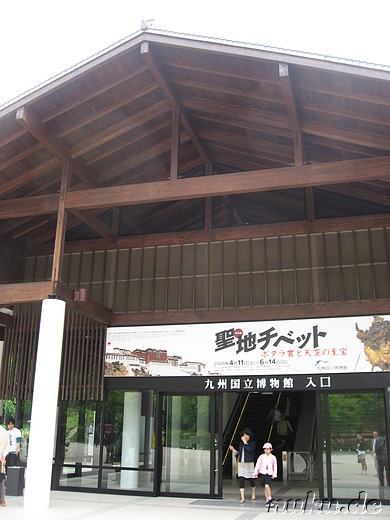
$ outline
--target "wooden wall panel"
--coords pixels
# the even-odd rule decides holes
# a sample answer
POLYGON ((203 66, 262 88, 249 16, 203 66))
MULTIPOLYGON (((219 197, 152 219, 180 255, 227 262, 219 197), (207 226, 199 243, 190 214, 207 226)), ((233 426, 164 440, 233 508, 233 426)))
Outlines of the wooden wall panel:
MULTIPOLYGON (((104 369, 104 349, 107 326, 72 310, 66 313, 60 380, 59 399, 64 400, 91 401, 98 401, 103 399, 104 369)), ((32 400, 40 319, 40 315, 30 310, 16 314, 13 328, 7 328, 4 343, 2 369, 0 376, 0 399, 32 400)))

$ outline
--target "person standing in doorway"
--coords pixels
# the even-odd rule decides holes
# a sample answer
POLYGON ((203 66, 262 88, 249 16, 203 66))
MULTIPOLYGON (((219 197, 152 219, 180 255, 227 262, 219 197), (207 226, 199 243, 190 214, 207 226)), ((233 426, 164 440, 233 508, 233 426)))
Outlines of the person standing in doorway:
POLYGON ((282 451, 283 450, 289 450, 289 447, 288 436, 293 433, 293 429, 289 421, 287 420, 286 419, 284 414, 281 414, 281 419, 277 426, 277 433, 279 437, 281 444, 282 451))
POLYGON ((387 486, 390 486, 389 471, 388 459, 387 440, 385 436, 381 436, 378 432, 378 434, 375 445, 375 457, 377 465, 378 477, 380 487, 384 487, 384 471, 386 475, 386 482, 387 486))
POLYGON ((252 490, 251 500, 255 500, 256 497, 255 492, 255 480, 253 474, 254 470, 255 444, 252 432, 248 427, 240 433, 241 439, 239 444, 239 448, 237 451, 231 444, 229 448, 238 460, 238 472, 240 495, 240 503, 245 503, 245 480, 248 479, 252 490))
POLYGON ((379 476, 378 465, 377 459, 376 456, 376 443, 379 435, 377 431, 374 431, 373 433, 372 446, 372 451, 371 453, 374 460, 375 469, 376 469, 377 476, 379 476))
MULTIPOLYGON (((9 436, 6 430, 0 424, 0 506, 6 506, 5 499, 5 463, 10 447, 9 436)), ((2 418, 0 415, 0 423, 2 422, 2 418)))
POLYGON ((358 459, 360 460, 362 470, 359 474, 366 475, 367 473, 366 452, 366 441, 361 434, 358 434, 357 437, 358 441, 357 448, 358 459))
POLYGON ((266 505, 271 506, 272 504, 272 500, 270 484, 273 479, 277 478, 277 460, 275 456, 271 453, 272 449, 272 444, 267 442, 263 446, 264 452, 257 460, 253 475, 256 479, 260 474, 261 482, 261 486, 264 487, 265 498, 266 500, 266 505))
POLYGON ((13 417, 9 417, 6 422, 7 429, 9 434, 10 448, 9 453, 6 461, 7 467, 15 466, 19 466, 19 458, 21 442, 22 435, 20 430, 15 427, 15 420, 13 417))

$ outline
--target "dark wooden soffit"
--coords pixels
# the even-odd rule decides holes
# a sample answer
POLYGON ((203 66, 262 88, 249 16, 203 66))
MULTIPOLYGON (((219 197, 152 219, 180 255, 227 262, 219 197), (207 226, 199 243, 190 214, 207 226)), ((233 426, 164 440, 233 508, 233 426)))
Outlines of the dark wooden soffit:
POLYGON ((198 323, 210 322, 214 323, 223 322, 252 321, 311 318, 373 315, 387 313, 389 308, 390 299, 382 299, 384 300, 353 302, 345 302, 322 304, 310 304, 261 307, 225 309, 210 309, 203 311, 174 311, 147 313, 141 313, 113 314, 111 326, 117 326, 169 324, 198 323))
MULTIPOLYGON (((207 197, 271 191, 281 189, 290 189, 365 181, 390 177, 390 156, 355 160, 295 166, 273 169, 205 176, 174 181, 164 181, 72 191, 68 194, 66 206, 68 210, 82 210, 177 200, 184 200, 207 197)), ((5 219, 56 213, 58 209, 59 195, 55 194, 0 201, 0 219, 5 219)))

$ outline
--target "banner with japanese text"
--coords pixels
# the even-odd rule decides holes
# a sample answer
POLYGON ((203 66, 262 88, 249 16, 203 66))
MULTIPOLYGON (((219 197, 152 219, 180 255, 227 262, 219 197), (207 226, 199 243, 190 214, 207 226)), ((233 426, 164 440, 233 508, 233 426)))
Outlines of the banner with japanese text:
POLYGON ((390 370, 390 315, 333 318, 204 324, 131 327, 111 327, 107 329, 107 336, 105 360, 105 376, 218 376, 276 374, 350 373, 390 370))

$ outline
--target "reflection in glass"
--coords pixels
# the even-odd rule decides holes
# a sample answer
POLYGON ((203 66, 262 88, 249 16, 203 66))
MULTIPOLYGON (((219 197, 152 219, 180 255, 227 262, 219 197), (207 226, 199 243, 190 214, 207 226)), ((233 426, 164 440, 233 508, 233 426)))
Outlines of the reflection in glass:
POLYGON ((162 475, 161 492, 195 493, 210 493, 210 396, 186 396, 165 396, 164 401, 164 419, 162 475))
POLYGON ((152 390, 134 391, 114 390, 108 392, 105 410, 105 416, 102 422, 101 403, 69 402, 61 406, 54 472, 54 482, 62 486, 98 488, 99 482, 99 471, 101 471, 101 488, 106 489, 118 489, 152 491, 153 486, 154 452, 153 446, 154 428, 155 395, 152 390))
POLYGON ((390 499, 390 488, 386 476, 388 472, 388 465, 385 420, 384 399, 381 393, 367 393, 365 394, 337 394, 329 395, 329 420, 333 494, 334 498, 357 498, 360 491, 364 491, 369 499, 390 499), (379 470, 379 460, 383 469, 383 478, 379 470), (379 441, 375 440, 379 435, 379 441))

